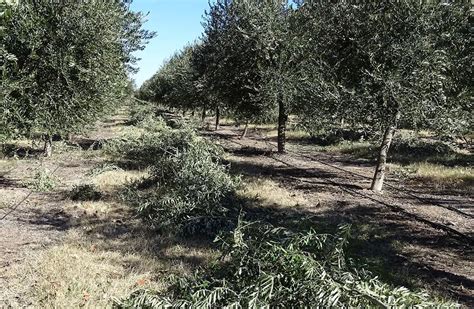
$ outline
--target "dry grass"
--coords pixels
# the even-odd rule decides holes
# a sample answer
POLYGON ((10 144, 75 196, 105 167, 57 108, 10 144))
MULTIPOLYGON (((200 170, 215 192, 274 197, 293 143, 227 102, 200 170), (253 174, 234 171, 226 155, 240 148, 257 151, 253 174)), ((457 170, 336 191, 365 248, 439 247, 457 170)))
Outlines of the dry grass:
POLYGON ((442 188, 447 187, 468 188, 474 186, 474 168, 470 167, 449 167, 441 165, 423 162, 419 163, 416 163, 401 167, 402 166, 395 166, 395 170, 408 174, 408 177, 415 180, 419 180, 430 183, 442 188))
POLYGON ((82 201, 78 202, 73 202, 69 205, 66 205, 65 208, 72 211, 76 210, 80 210, 84 214, 91 216, 92 215, 107 215, 126 210, 126 208, 122 205, 120 205, 114 202, 102 201, 82 201))
POLYGON ((321 148, 322 151, 330 153, 337 153, 350 154, 358 156, 367 156, 374 153, 375 146, 369 142, 342 142, 337 144, 333 145, 326 146, 321 148))
MULTIPOLYGON (((296 129, 290 129, 286 131, 286 137, 288 141, 295 140, 308 139, 311 137, 310 134, 305 131, 296 129)), ((270 127, 271 131, 269 131, 264 134, 263 135, 267 138, 275 138, 278 136, 278 132, 275 128, 274 130, 274 125, 270 127)), ((256 130, 263 129, 265 128, 259 125, 256 130)))
POLYGON ((18 164, 16 160, 12 160, 0 159, 0 175, 6 174, 7 173, 15 168, 18 164))
POLYGON ((125 184, 131 181, 139 179, 147 176, 147 171, 130 171, 118 170, 116 171, 107 171, 98 175, 94 177, 93 182, 98 187, 100 191, 107 192, 112 192, 116 190, 125 184))
POLYGON ((20 285, 26 298, 30 300, 32 305, 36 307, 53 308, 96 307, 105 307, 110 304, 114 297, 125 297, 139 286, 160 289, 162 285, 158 282, 150 280, 153 276, 153 271, 159 268, 159 263, 150 259, 145 259, 137 254, 124 254, 120 252, 96 250, 94 246, 87 247, 74 244, 64 244, 46 250, 28 258, 29 262, 13 270, 18 279, 22 282, 33 283, 33 286, 20 285))
POLYGON ((264 207, 281 208, 291 208, 303 206, 307 204, 307 201, 304 197, 304 195, 297 192, 292 192, 284 188, 274 181, 269 179, 259 178, 248 178, 238 193, 242 196, 253 200, 257 200, 259 204, 264 207))
POLYGON ((167 278, 172 274, 178 275, 189 274, 198 267, 207 264, 216 257, 217 252, 209 248, 207 243, 197 240, 193 241, 163 237, 144 228, 140 221, 126 218, 125 214, 126 210, 117 205, 99 201, 72 204, 72 208, 84 211, 77 228, 70 230, 59 245, 38 251, 32 251, 27 254, 23 263, 9 269, 8 274, 8 285, 0 295, 0 298, 7 300, 6 306, 19 307, 29 306, 47 308, 72 308, 76 307, 97 308, 110 307, 114 299, 125 297, 137 289, 151 289, 159 291, 167 286, 167 278))

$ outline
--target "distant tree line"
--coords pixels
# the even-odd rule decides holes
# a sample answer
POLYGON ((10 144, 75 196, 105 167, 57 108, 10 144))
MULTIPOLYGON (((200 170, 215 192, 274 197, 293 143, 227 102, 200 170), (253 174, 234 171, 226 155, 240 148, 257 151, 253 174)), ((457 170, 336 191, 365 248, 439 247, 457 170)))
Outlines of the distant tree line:
POLYGON ((473 55, 471 47, 473 30, 470 25, 470 4, 466 2, 381 1, 368 4, 343 1, 322 2, 309 0, 289 2, 280 0, 261 1, 235 0, 216 0, 206 14, 202 39, 174 55, 158 72, 138 90, 140 99, 163 103, 184 110, 215 110, 218 118, 221 110, 244 122, 276 120, 278 124, 278 152, 284 152, 286 124, 290 113, 299 116, 309 129, 325 127, 341 121, 354 125, 365 125, 381 135, 381 144, 372 189, 379 192, 382 188, 388 150, 394 134, 400 123, 457 134, 473 129, 473 74, 472 69, 473 55))
POLYGON ((42 1, 9 1, 1 3, 1 53, 0 57, 2 74, 0 105, 0 135, 2 139, 23 136, 42 136, 45 142, 45 152, 48 156, 51 152, 51 137, 55 134, 65 134, 77 131, 94 123, 97 118, 133 91, 127 74, 133 71, 136 60, 133 56, 134 51, 144 48, 144 43, 154 35, 142 29, 144 14, 129 11, 129 1, 42 1))

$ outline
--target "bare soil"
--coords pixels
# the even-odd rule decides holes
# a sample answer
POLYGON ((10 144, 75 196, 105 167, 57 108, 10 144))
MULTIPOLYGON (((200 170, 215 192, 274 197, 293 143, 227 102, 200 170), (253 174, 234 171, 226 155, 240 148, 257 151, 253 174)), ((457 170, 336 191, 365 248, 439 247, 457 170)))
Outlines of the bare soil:
MULTIPOLYGON (((78 225, 85 217, 83 211, 66 209, 68 202, 67 194, 74 185, 81 183, 89 170, 101 163, 105 159, 90 152, 86 156, 84 150, 98 148, 102 140, 117 136, 119 132, 116 128, 124 124, 127 119, 123 113, 96 125, 96 129, 86 136, 74 136, 70 141, 54 145, 65 149, 55 149, 52 158, 42 158, 39 151, 30 151, 30 154, 22 155, 16 158, 9 158, 1 161, 0 170, 0 287, 6 287, 9 279, 8 270, 24 262, 27 256, 34 255, 36 251, 60 243, 68 230, 78 225), (44 168, 58 182, 51 192, 36 192, 28 188, 27 183, 39 168, 44 168)), ((8 300, 3 298, 15 295, 15 291, 0 291, 0 307, 8 300)), ((29 304, 20 302, 22 306, 29 304)), ((12 304, 12 299, 7 302, 12 304)), ((21 298, 21 294, 15 297, 21 298)))

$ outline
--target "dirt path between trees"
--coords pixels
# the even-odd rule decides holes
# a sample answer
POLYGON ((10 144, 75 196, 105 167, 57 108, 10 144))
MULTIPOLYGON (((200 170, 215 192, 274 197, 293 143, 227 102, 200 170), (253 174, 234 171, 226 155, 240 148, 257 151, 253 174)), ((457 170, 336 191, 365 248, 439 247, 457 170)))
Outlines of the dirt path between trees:
MULTIPOLYGON (((316 222, 326 226, 336 226, 341 223, 352 223, 357 241, 351 250, 366 261, 368 267, 385 279, 398 284, 432 289, 450 296, 469 307, 474 306, 474 264, 472 243, 474 227, 474 197, 471 191, 458 196, 450 192, 441 192, 427 185, 414 186, 392 175, 388 177, 386 190, 381 196, 368 190, 373 169, 373 164, 345 155, 331 155, 312 151, 311 147, 289 142, 287 155, 275 154, 276 147, 274 143, 257 134, 251 134, 248 138, 240 139, 240 130, 232 126, 223 126, 217 132, 209 131, 203 133, 214 139, 226 149, 233 170, 251 178, 270 179, 305 201, 292 210, 311 215, 316 222)), ((65 208, 67 194, 74 185, 82 183, 88 171, 104 162, 103 157, 85 149, 100 147, 100 141, 115 137, 121 133, 119 129, 127 120, 127 115, 120 115, 98 124, 96 130, 87 137, 75 137, 76 148, 58 149, 52 158, 41 160, 35 159, 3 160, 0 166, 0 252, 0 288, 8 281, 7 270, 20 264, 28 257, 44 248, 60 243, 70 229, 81 221, 81 213, 65 208), (43 193, 32 192, 24 182, 29 180, 39 168, 47 168, 59 180, 57 185, 51 192, 43 193)), ((2 295, 13 295, 13 293, 0 293, 0 308, 2 303, 2 295)))
MULTIPOLYGON (((90 169, 99 164, 105 159, 83 150, 96 147, 100 141, 117 136, 118 132, 117 128, 127 120, 126 115, 117 115, 110 119, 97 124, 95 130, 86 136, 78 136, 73 138, 70 143, 55 144, 57 148, 51 158, 41 158, 39 153, 32 157, 23 155, 23 149, 16 152, 20 154, 18 159, 10 158, 1 161, 0 170, 0 287, 5 287, 8 279, 7 270, 23 262, 27 255, 32 255, 38 250, 59 243, 68 230, 80 220, 81 214, 64 210, 68 193, 74 185, 81 183, 90 169), (28 187, 28 183, 38 170, 43 170, 52 177, 57 184, 51 192, 36 192, 28 187)), ((2 303, 2 293, 0 293, 0 308, 2 303)))
POLYGON ((394 176, 389 177, 383 194, 375 194, 369 190, 373 165, 345 155, 333 155, 311 152, 310 147, 289 142, 287 155, 276 154, 276 144, 257 134, 251 134, 246 138, 240 139, 240 130, 233 126, 222 126, 218 131, 203 133, 214 138, 227 150, 233 169, 248 176, 267 178, 277 181, 280 185, 305 197, 306 203, 298 211, 308 212, 322 222, 336 224, 349 222, 357 226, 356 232, 363 231, 363 235, 357 235, 364 240, 359 248, 361 256, 374 263, 373 268, 378 269, 382 274, 395 273, 389 276, 401 283, 407 278, 419 278, 421 286, 428 287, 449 295, 468 305, 474 305, 474 253, 473 249, 474 233, 474 197, 471 191, 461 195, 456 195, 449 192, 440 192, 428 185, 415 187, 394 176))

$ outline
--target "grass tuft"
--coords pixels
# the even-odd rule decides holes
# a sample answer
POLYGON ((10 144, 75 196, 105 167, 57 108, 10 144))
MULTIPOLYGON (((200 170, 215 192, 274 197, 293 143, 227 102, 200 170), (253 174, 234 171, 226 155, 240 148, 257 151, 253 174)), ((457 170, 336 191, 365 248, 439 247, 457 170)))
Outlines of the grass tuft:
POLYGON ((30 189, 34 191, 41 192, 48 192, 53 190, 59 183, 59 179, 55 176, 52 173, 49 169, 41 167, 42 168, 37 169, 32 179, 24 183, 30 189))

